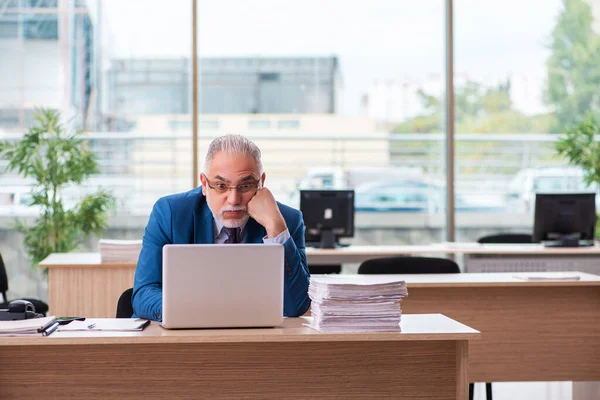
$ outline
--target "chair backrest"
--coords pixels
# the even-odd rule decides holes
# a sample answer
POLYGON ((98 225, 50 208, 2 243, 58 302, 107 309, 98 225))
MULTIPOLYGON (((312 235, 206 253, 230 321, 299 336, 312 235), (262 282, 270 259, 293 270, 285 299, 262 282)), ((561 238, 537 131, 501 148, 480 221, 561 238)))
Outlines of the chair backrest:
POLYGON ((118 301, 117 306, 116 314, 116 318, 130 318, 133 316, 134 312, 132 305, 132 300, 133 288, 129 288, 123 292, 118 301))
POLYGON ((2 301, 4 302, 8 302, 7 296, 6 293, 8 290, 8 279, 6 270, 4 262, 1 255, 0 256, 0 293, 1 293, 3 297, 2 301))
MULTIPOLYGON (((0 254, 0 294, 2 294, 2 305, 0 305, 0 309, 8 307, 9 300, 7 296, 7 292, 9 287, 8 282, 8 278, 6 268, 3 260, 0 254)), ((22 298, 19 300, 25 300, 30 302, 34 305, 36 313, 41 314, 45 316, 49 309, 48 304, 36 298, 22 298)))
POLYGON ((455 262, 449 259, 442 258, 402 256, 371 259, 365 261, 359 266, 358 273, 361 274, 422 274, 445 273, 460 273, 460 268, 455 262))
POLYGON ((333 265, 309 264, 308 266, 310 274, 334 274, 332 273, 338 274, 341 272, 342 266, 341 264, 333 265))
POLYGON ((477 242, 483 244, 513 244, 532 243, 533 239, 532 234, 510 233, 505 233, 503 234, 498 234, 490 235, 479 238, 477 242))

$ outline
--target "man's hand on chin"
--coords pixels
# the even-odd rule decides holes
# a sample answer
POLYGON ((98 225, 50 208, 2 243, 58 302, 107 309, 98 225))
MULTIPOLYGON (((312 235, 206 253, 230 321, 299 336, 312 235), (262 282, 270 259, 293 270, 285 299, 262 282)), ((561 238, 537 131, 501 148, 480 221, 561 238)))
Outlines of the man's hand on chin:
POLYGON ((287 229, 285 221, 280 211, 273 195, 268 188, 264 187, 262 189, 258 190, 254 197, 247 204, 249 216, 254 219, 266 229, 268 238, 274 238, 287 229))

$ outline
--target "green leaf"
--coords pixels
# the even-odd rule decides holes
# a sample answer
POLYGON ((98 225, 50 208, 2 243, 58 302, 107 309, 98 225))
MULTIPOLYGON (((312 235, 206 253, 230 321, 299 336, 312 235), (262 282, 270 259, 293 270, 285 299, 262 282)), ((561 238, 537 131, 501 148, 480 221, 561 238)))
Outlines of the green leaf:
POLYGON ((568 160, 569 164, 581 167, 584 172, 584 179, 587 185, 598 185, 600 188, 600 140, 600 125, 593 116, 588 115, 583 122, 569 130, 563 135, 559 139, 556 143, 556 148, 557 152, 568 160))
POLYGON ((593 29, 594 19, 589 2, 584 0, 563 0, 563 9, 558 17, 549 47, 551 54, 547 61, 547 84, 544 95, 544 100, 554 108, 557 122, 553 130, 559 132, 574 126, 584 121, 587 113, 599 111, 600 107, 600 101, 597 93, 600 87, 600 35, 593 29))
POLYGON ((65 188, 82 184, 89 177, 99 172, 99 167, 94 153, 90 150, 82 132, 70 131, 60 123, 60 115, 58 111, 49 109, 36 109, 34 116, 35 124, 16 142, 6 141, 0 142, 0 157, 8 161, 7 170, 17 172, 34 180, 31 191, 32 195, 32 206, 40 206, 40 216, 30 227, 17 220, 15 228, 24 234, 24 243, 31 261, 34 266, 53 252, 71 252, 79 246, 83 238, 93 234, 101 234, 107 227, 109 213, 116 205, 115 199, 109 192, 101 190, 94 194, 86 196, 72 209, 66 209, 63 202, 65 188))

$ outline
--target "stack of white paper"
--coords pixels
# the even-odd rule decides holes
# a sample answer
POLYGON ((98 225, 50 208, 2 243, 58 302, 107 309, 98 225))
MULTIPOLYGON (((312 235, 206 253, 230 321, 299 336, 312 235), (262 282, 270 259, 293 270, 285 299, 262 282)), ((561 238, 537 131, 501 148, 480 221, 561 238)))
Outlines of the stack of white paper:
POLYGON ((53 316, 29 319, 10 321, 0 321, 0 336, 20 336, 41 335, 56 322, 56 318, 53 316))
POLYGON ((137 262, 142 246, 142 240, 116 240, 100 239, 98 244, 101 260, 101 262, 137 262))
POLYGON ((405 281, 398 280, 381 283, 347 283, 347 280, 332 276, 321 276, 317 277, 311 277, 308 294, 312 301, 311 311, 312 321, 308 326, 322 332, 383 332, 400 331, 400 323, 401 315, 400 300, 408 294, 405 281))

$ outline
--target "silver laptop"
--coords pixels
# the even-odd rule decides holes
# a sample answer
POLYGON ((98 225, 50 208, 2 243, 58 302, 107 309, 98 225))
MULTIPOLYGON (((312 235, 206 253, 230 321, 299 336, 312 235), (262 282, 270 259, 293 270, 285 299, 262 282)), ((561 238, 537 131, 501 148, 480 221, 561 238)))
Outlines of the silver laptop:
POLYGON ((280 325, 283 319, 283 309, 284 249, 282 244, 188 244, 184 245, 164 245, 163 250, 163 298, 162 325, 166 328, 215 328, 238 327, 270 327, 280 325))

